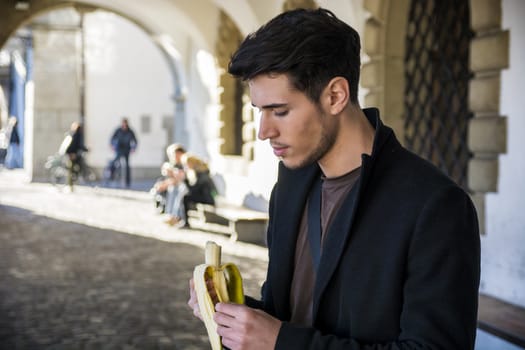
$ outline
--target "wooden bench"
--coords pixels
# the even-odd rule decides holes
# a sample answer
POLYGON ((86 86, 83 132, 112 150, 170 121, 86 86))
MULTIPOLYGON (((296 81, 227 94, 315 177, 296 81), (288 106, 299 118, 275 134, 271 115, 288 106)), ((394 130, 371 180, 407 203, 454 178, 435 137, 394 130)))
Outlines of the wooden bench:
POLYGON ((489 296, 480 294, 479 298, 478 319, 478 328, 484 331, 518 346, 525 348, 525 308, 514 305, 489 296))
POLYGON ((240 241, 264 245, 265 243, 268 215, 265 213, 253 210, 243 206, 235 205, 220 199, 215 206, 205 204, 197 203, 194 209, 188 211, 188 219, 191 226, 198 229, 230 235, 230 239, 234 241, 238 240, 240 241))

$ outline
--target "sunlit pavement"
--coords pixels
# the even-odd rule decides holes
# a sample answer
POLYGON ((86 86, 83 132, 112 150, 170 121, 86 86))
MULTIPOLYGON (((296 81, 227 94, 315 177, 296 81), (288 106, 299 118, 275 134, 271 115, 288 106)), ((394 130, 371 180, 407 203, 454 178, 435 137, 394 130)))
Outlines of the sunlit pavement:
POLYGON ((208 239, 223 245, 224 261, 237 262, 243 275, 247 294, 258 295, 259 285, 264 278, 268 254, 264 247, 240 242, 232 242, 225 236, 194 230, 181 230, 165 225, 161 216, 155 212, 150 195, 145 191, 77 187, 70 193, 51 185, 26 181, 22 171, 0 170, 0 349, 209 349, 204 326, 193 316, 186 303, 188 297, 187 286, 194 266, 203 262, 203 246, 208 239))

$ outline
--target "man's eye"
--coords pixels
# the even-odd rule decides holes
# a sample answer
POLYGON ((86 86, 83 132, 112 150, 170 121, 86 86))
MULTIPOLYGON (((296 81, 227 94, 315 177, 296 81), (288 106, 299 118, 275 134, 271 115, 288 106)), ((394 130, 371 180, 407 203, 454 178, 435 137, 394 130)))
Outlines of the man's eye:
POLYGON ((288 110, 275 110, 274 113, 275 115, 280 117, 282 116, 286 116, 288 114, 288 110))

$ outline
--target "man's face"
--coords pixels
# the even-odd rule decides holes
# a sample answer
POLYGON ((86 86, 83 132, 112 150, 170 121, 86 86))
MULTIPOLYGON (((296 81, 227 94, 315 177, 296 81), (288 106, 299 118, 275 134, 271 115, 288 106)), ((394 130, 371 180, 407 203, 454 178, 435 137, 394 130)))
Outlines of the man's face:
POLYGON ((180 151, 175 151, 175 161, 177 164, 181 164, 182 162, 182 157, 184 154, 184 152, 180 151))
POLYGON ((321 159, 330 149, 335 141, 338 126, 337 119, 326 114, 317 106, 308 99, 304 93, 298 91, 292 87, 287 76, 283 74, 275 75, 258 75, 249 81, 249 88, 253 105, 261 111, 260 127, 258 135, 259 139, 264 140, 269 139, 275 155, 282 159, 285 166, 289 168, 298 168, 312 163, 321 159))

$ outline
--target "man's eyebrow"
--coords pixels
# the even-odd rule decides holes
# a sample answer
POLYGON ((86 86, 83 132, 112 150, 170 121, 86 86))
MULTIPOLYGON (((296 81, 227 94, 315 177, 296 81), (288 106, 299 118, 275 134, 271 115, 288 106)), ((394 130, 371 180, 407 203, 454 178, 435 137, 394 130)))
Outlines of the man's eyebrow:
POLYGON ((288 105, 285 103, 275 103, 266 105, 259 107, 255 105, 252 102, 252 106, 261 110, 266 109, 272 109, 285 107, 288 105))

